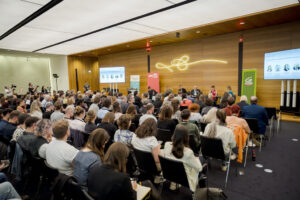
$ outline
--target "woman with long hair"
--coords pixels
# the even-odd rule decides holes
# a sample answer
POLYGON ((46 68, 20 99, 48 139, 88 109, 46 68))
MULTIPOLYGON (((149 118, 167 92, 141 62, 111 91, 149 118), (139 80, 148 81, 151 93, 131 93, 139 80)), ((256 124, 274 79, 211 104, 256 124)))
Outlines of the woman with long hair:
POLYGON ((97 128, 102 128, 107 131, 108 135, 109 134, 111 139, 115 138, 114 137, 114 135, 117 130, 117 128, 114 123, 115 115, 113 112, 107 112, 104 116, 100 124, 98 124, 97 128))
POLYGON ((95 123, 96 118, 97 118, 96 114, 94 110, 89 110, 86 115, 85 121, 86 123, 85 128, 85 132, 89 134, 90 133, 97 128, 96 124, 95 123))
POLYGON ((122 112, 120 104, 118 101, 115 101, 112 105, 112 111, 115 115, 115 119, 113 120, 117 121, 120 117, 122 114, 122 112))
POLYGON ((173 112, 172 107, 166 104, 161 107, 158 117, 157 127, 161 129, 166 129, 171 131, 171 133, 173 133, 177 124, 178 124, 178 120, 176 120, 172 119, 172 116, 173 112))
POLYGON ((42 112, 40 108, 41 106, 40 102, 38 100, 34 100, 31 105, 30 108, 30 115, 34 117, 39 117, 37 118, 42 119, 42 112))
POLYGON ((87 185, 87 179, 90 171, 93 166, 102 164, 104 159, 104 150, 105 146, 109 139, 109 136, 107 132, 103 129, 98 128, 93 131, 90 135, 88 140, 84 148, 83 148, 79 151, 74 159, 74 175, 73 175, 81 186, 86 187, 87 185))
POLYGON ((129 149, 126 145, 119 142, 116 142, 110 146, 104 157, 103 165, 97 165, 91 169, 88 178, 88 190, 90 195, 97 200, 104 199, 108 199, 115 200, 119 199, 128 200, 136 200, 136 191, 135 191, 137 187, 136 182, 131 182, 128 174, 126 174, 126 166, 127 160, 129 153, 129 149))
MULTIPOLYGON (((225 155, 228 157, 232 148, 236 147, 236 143, 234 134, 231 129, 228 128, 226 122, 226 114, 224 110, 218 109, 216 113, 216 116, 218 120, 214 122, 207 125, 204 132, 204 136, 206 136, 212 138, 218 138, 222 140, 223 147, 225 155)), ((222 164, 222 170, 225 171, 227 170, 227 165, 222 164)))
POLYGON ((140 115, 137 114, 136 106, 132 104, 128 106, 126 113, 127 114, 130 116, 131 120, 131 125, 129 129, 130 131, 135 132, 136 128, 140 125, 139 124, 140 115))
MULTIPOLYGON (((198 178, 199 172, 203 171, 202 170, 202 166, 200 161, 198 157, 195 157, 193 152, 189 147, 189 134, 188 130, 184 125, 178 124, 175 129, 174 134, 172 137, 172 142, 166 142, 165 145, 164 149, 161 154, 165 157, 179 161, 183 162, 187 176, 189 184, 191 191, 195 191, 198 182, 198 178)), ((177 185, 171 184, 169 189, 175 189, 177 185)))
POLYGON ((179 109, 180 103, 178 99, 176 98, 171 101, 171 105, 173 109, 172 119, 177 119, 179 123, 181 120, 181 111, 179 109))

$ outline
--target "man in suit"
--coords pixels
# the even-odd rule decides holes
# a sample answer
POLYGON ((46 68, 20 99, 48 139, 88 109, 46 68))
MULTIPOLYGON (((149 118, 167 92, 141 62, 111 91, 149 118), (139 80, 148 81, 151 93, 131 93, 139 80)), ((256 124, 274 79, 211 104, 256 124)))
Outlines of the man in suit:
POLYGON ((148 90, 149 98, 152 102, 152 97, 156 95, 158 93, 156 91, 149 86, 148 85, 148 90))
POLYGON ((243 110, 242 116, 245 118, 256 118, 258 121, 258 127, 259 129, 257 134, 263 134, 264 136, 266 129, 267 124, 268 126, 268 117, 266 109, 264 107, 257 105, 258 100, 256 96, 252 96, 250 99, 251 105, 247 106, 244 107, 243 110))
POLYGON ((186 89, 182 87, 182 85, 180 83, 178 93, 182 93, 183 94, 187 93, 186 89))
POLYGON ((199 94, 202 94, 200 90, 198 89, 196 85, 195 85, 193 90, 191 90, 191 94, 194 98, 195 97, 199 94))

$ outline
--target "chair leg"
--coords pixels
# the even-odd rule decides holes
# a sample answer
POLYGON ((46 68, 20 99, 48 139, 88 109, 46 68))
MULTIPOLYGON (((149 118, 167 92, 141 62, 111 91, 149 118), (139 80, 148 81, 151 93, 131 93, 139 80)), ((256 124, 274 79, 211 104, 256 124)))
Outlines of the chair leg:
POLYGON ((230 151, 229 158, 227 164, 227 169, 225 181, 225 185, 224 189, 226 189, 228 180, 229 173, 230 167, 230 159, 231 153, 230 151))
POLYGON ((260 137, 260 146, 259 150, 261 153, 262 143, 263 141, 262 140, 263 136, 262 135, 258 136, 260 137))
POLYGON ((247 160, 249 145, 249 139, 250 139, 248 135, 246 150, 244 164, 244 169, 246 166, 247 160))
POLYGON ((281 115, 281 110, 279 113, 279 116, 277 120, 277 135, 278 135, 280 127, 281 115))

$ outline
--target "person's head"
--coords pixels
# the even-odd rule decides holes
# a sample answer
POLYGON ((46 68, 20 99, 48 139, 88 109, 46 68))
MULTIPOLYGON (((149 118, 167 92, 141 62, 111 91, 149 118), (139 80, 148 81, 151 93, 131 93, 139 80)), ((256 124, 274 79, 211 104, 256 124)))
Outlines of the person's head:
POLYGON ((33 133, 36 126, 36 124, 39 120, 39 118, 35 117, 30 117, 32 116, 28 117, 25 121, 25 125, 26 129, 27 132, 31 132, 33 133))
POLYGON ((129 148, 124 144, 119 142, 115 142, 109 147, 104 157, 104 164, 106 164, 111 165, 114 169, 115 170, 119 172, 126 173, 126 169, 127 159, 129 155, 129 148))
POLYGON ((212 106, 213 104, 213 100, 210 98, 206 98, 205 102, 206 106, 212 106))
POLYGON ((212 85, 211 88, 213 91, 215 89, 215 85, 212 85))
POLYGON ((148 103, 146 107, 147 113, 148 114, 153 114, 154 110, 154 105, 152 103, 148 103))
POLYGON ((178 98, 174 99, 171 101, 171 105, 173 109, 173 114, 177 112, 179 109, 179 107, 180 103, 178 99, 176 99, 178 98))
POLYGON ((114 124, 115 114, 112 112, 107 112, 104 116, 102 120, 102 123, 105 123, 114 124))
POLYGON ((47 102, 49 103, 46 103, 46 107, 45 105, 46 111, 51 112, 54 110, 54 107, 52 103, 51 102, 47 102))
POLYGON ((61 111, 62 107, 62 105, 60 101, 56 101, 54 105, 56 111, 61 111))
POLYGON ((66 107, 65 112, 65 117, 70 118, 72 118, 74 114, 74 111, 75 109, 73 105, 70 105, 66 107))
POLYGON ((173 93, 172 93, 168 95, 168 101, 172 101, 174 98, 175 97, 173 93))
POLYGON ((173 112, 172 107, 166 104, 164 105, 160 108, 159 116, 159 120, 162 121, 167 120, 171 120, 171 119, 173 112))
POLYGON ((173 144, 172 150, 172 154, 177 158, 182 158, 184 154, 184 147, 188 147, 189 145, 189 134, 188 130, 184 125, 178 124, 175 129, 174 133, 172 137, 172 146, 173 144))
POLYGON ((149 118, 147 119, 137 128, 136 133, 137 137, 142 138, 144 138, 152 136, 156 136, 157 134, 157 125, 156 121, 152 118, 149 118))
POLYGON ((54 123, 52 128, 53 134, 54 137, 59 140, 66 140, 70 134, 69 125, 69 124, 67 120, 59 120, 54 123))
POLYGON ((138 91, 134 91, 134 96, 137 96, 138 95, 138 91))
POLYGON ((182 120, 186 121, 189 120, 191 114, 190 110, 186 109, 185 109, 181 111, 181 116, 182 120))
POLYGON ((159 93, 158 92, 155 96, 155 101, 160 101, 162 99, 162 95, 159 93))
POLYGON ((240 107, 236 104, 235 104, 231 106, 232 115, 237 116, 239 116, 240 111, 240 107))
POLYGON ((115 113, 121 113, 122 111, 121 110, 120 103, 117 101, 115 101, 112 106, 112 112, 115 113))
POLYGON ((51 141, 52 135, 52 124, 50 120, 48 119, 43 119, 39 121, 36 124, 35 130, 35 134, 38 136, 42 136, 43 137, 49 141, 51 141))
POLYGON ((40 102, 38 100, 34 100, 31 105, 30 108, 30 112, 31 114, 35 112, 40 112, 41 113, 42 112, 40 108, 40 102))
POLYGON ((25 113, 21 113, 18 117, 18 124, 24 127, 25 129, 24 124, 25 126, 25 120, 29 117, 31 116, 25 113))
POLYGON ((246 102, 247 104, 248 100, 246 95, 243 95, 242 97, 241 95, 240 102, 246 102))
POLYGON ((130 94, 131 95, 127 95, 129 96, 128 99, 128 103, 129 103, 133 104, 135 101, 135 100, 134 96, 130 94))
POLYGON ((101 160, 102 162, 104 158, 104 151, 105 145, 109 140, 109 136, 105 129, 99 128, 97 128, 90 134, 88 140, 86 144, 86 147, 90 149, 93 152, 100 156, 101 160))
POLYGON ((257 104, 258 100, 259 99, 255 96, 251 96, 250 100, 251 104, 257 104))
POLYGON ((227 98, 229 99, 227 100, 228 102, 229 107, 230 106, 234 104, 235 102, 235 101, 234 97, 231 96, 227 98))
POLYGON ((85 110, 80 106, 76 106, 75 108, 74 117, 77 118, 83 119, 85 115, 85 110))
POLYGON ((219 108, 226 108, 228 105, 228 100, 226 99, 222 99, 219 105, 219 108))
POLYGON ((18 118, 20 114, 20 112, 16 110, 15 110, 11 112, 8 119, 9 122, 14 124, 18 124, 18 118))
POLYGON ((226 112, 224 110, 220 109, 218 109, 216 113, 216 116, 219 121, 219 124, 225 126, 226 126, 226 112))
POLYGON ((99 104, 101 99, 99 95, 96 95, 93 100, 94 105, 95 104, 99 104))
POLYGON ((146 92, 144 93, 143 94, 143 98, 145 99, 149 98, 149 94, 150 93, 146 92))
POLYGON ((231 91, 232 90, 231 86, 227 86, 227 91, 231 91))
POLYGON ((85 123, 95 123, 95 120, 97 116, 96 115, 95 111, 93 110, 89 110, 86 115, 85 121, 87 122, 85 123))
POLYGON ((103 107, 109 108, 111 104, 111 100, 107 98, 105 98, 102 105, 103 105, 103 107))
POLYGON ((131 124, 131 119, 130 115, 126 114, 124 114, 120 116, 120 119, 119 117, 117 124, 118 122, 118 126, 120 130, 128 130, 131 124))
POLYGON ((4 110, 2 114, 3 116, 3 120, 4 120, 8 121, 9 119, 10 114, 13 110, 9 108, 8 108, 4 109, 4 110))
POLYGON ((132 116, 132 117, 136 115, 137 113, 135 105, 131 104, 133 105, 129 105, 127 109, 126 114, 128 114, 132 116))
POLYGON ((27 107, 26 106, 25 102, 23 102, 25 101, 21 99, 17 99, 17 105, 23 108, 27 107))
POLYGON ((195 113, 199 113, 200 109, 200 106, 197 104, 194 103, 192 104, 187 108, 192 112, 195 113))

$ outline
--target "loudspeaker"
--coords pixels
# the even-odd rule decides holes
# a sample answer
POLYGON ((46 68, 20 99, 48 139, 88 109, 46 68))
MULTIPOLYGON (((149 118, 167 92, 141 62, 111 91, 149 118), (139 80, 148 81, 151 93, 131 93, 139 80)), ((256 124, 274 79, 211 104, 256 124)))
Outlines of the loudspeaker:
POLYGON ((53 74, 54 79, 55 78, 59 78, 58 74, 53 74))

